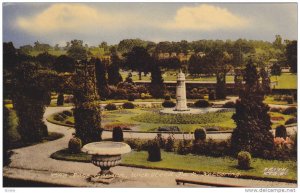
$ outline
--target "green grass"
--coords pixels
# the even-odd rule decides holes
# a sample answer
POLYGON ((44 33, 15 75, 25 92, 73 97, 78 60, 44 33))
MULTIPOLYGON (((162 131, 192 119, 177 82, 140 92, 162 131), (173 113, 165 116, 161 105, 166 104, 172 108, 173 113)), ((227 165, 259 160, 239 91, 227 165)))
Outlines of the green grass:
POLYGON ((157 112, 148 112, 136 116, 131 118, 135 121, 149 123, 153 123, 174 124, 204 124, 220 122, 226 121, 232 118, 233 112, 228 112, 220 113, 222 112, 199 114, 161 114, 157 112))
POLYGON ((278 85, 276 86, 275 87, 275 88, 280 89, 297 89, 297 74, 287 73, 282 73, 281 76, 272 76, 271 79, 272 83, 274 81, 278 81, 278 85))
MULTIPOLYGON (((188 119, 191 121, 198 122, 195 124, 187 124, 187 122, 184 124, 172 123, 171 121, 167 122, 160 122, 158 121, 154 123, 145 122, 141 122, 142 120, 138 121, 133 118, 142 115, 147 117, 148 113, 155 109, 129 109, 125 110, 105 111, 102 112, 102 126, 109 129, 114 127, 119 126, 131 127, 138 126, 140 131, 155 131, 158 127, 169 126, 178 126, 181 131, 189 132, 193 132, 196 128, 203 127, 211 127, 215 126, 220 128, 220 130, 230 130, 235 128, 235 123, 231 118, 232 112, 221 113, 220 115, 216 115, 215 119, 211 122, 205 119, 211 115, 202 115, 206 118, 200 118, 204 122, 197 121, 198 118, 193 120, 193 116, 188 119), (219 120, 219 118, 223 120, 219 120)), ((61 124, 66 124, 66 121, 74 122, 74 118, 70 117, 65 120, 61 122, 56 121, 53 119, 54 115, 52 115, 47 118, 50 122, 61 124)), ((165 121, 168 121, 167 118, 165 118, 165 121)))
MULTIPOLYGON (((55 56, 66 55, 67 52, 64 50, 54 50, 52 49, 48 51, 49 54, 55 56)), ((34 56, 36 56, 44 52, 42 51, 35 51, 35 50, 31 52, 30 51, 29 55, 34 56)))
MULTIPOLYGON (((281 76, 271 76, 271 82, 278 81, 278 85, 275 86, 276 89, 296 89, 297 87, 297 76, 296 74, 288 73, 282 73, 281 76)), ((215 76, 205 77, 196 77, 188 76, 187 75, 186 80, 209 82, 212 81, 216 82, 216 78, 215 76)), ((174 71, 169 71, 165 73, 164 72, 163 77, 165 81, 176 81, 177 79, 177 73, 174 71)), ((234 76, 230 75, 226 76, 226 83, 230 83, 234 82, 234 76)), ((142 81, 150 81, 151 79, 150 73, 146 76, 142 75, 142 81)), ((137 73, 133 73, 132 77, 133 81, 139 81, 139 78, 137 73)), ((127 77, 128 73, 123 71, 121 74, 124 80, 127 77)))
POLYGON ((272 124, 272 128, 274 129, 278 126, 281 125, 285 125, 285 122, 289 119, 293 117, 292 115, 286 115, 281 113, 275 112, 271 112, 269 113, 271 117, 283 117, 284 119, 285 120, 281 120, 277 122, 275 122, 272 124))
MULTIPOLYGON (((293 180, 297 179, 297 161, 287 161, 267 160, 256 158, 252 158, 251 169, 249 170, 241 170, 237 168, 237 160, 230 157, 211 157, 188 154, 189 155, 181 155, 173 153, 162 151, 162 161, 158 162, 153 162, 147 161, 148 153, 145 151, 136 152, 135 150, 130 153, 122 156, 122 164, 126 165, 137 166, 160 169, 170 169, 190 171, 199 172, 205 172, 210 173, 221 174, 228 173, 238 175, 245 175, 255 177, 261 177, 276 178, 293 180), (272 176, 264 175, 265 168, 287 168, 288 170, 287 175, 279 176, 272 176)), ((71 154, 65 149, 54 153, 50 156, 55 159, 73 161, 86 162, 90 162, 91 156, 83 153, 75 154, 71 154)))

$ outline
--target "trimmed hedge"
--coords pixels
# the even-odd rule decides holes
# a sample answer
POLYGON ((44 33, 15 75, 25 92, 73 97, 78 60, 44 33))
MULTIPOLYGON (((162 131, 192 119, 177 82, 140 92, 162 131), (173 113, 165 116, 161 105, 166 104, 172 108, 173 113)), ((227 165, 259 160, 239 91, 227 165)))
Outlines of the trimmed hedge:
POLYGON ((195 107, 201 108, 205 108, 210 106, 210 103, 208 101, 201 99, 199 100, 197 100, 194 104, 195 107))
POLYGON ((125 109, 134 109, 135 108, 134 104, 130 102, 125 102, 127 103, 123 103, 122 107, 125 109))
POLYGON ((111 103, 110 103, 106 105, 105 108, 105 109, 110 111, 113 110, 117 110, 117 106, 115 104, 111 103))
POLYGON ((176 106, 176 105, 173 101, 169 100, 165 100, 162 104, 163 107, 168 108, 172 108, 176 106))

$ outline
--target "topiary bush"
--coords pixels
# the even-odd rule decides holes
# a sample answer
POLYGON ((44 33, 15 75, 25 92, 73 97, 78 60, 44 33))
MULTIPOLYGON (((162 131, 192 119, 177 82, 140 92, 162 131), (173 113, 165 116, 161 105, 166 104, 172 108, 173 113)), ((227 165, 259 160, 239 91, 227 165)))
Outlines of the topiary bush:
POLYGON ((191 141, 189 140, 185 140, 185 139, 181 141, 180 141, 177 149, 177 153, 181 155, 185 155, 191 153, 191 141))
POLYGON ((295 107, 289 107, 285 109, 281 112, 284 113, 282 114, 289 115, 297 113, 297 108, 295 107))
POLYGON ((293 118, 289 118, 285 123, 285 125, 287 125, 297 123, 297 118, 295 117, 291 117, 293 118))
POLYGON ((134 104, 130 102, 125 102, 127 103, 123 103, 122 107, 125 109, 134 109, 135 108, 134 104))
POLYGON ((113 110, 117 110, 117 106, 115 104, 111 103, 110 103, 106 105, 105 108, 105 109, 110 111, 113 110))
POLYGON ((280 137, 286 139, 287 135, 286 127, 282 125, 280 125, 276 127, 275 130, 275 137, 280 137))
POLYGON ((154 162, 160 161, 162 160, 161 157, 161 152, 160 147, 157 141, 155 140, 150 140, 148 143, 148 159, 146 160, 154 162))
POLYGON ((82 145, 82 143, 81 139, 77 138, 78 137, 74 137, 70 139, 68 145, 68 151, 73 154, 80 153, 82 145))
POLYGON ((113 141, 118 142, 124 141, 123 136, 123 132, 121 127, 117 127, 113 128, 112 136, 113 140, 113 141))
POLYGON ((227 102, 221 107, 226 108, 235 108, 235 103, 231 101, 227 102))
POLYGON ((64 95, 63 94, 59 94, 57 100, 57 106, 63 106, 64 102, 64 95))
POLYGON ((199 100, 197 100, 194 104, 195 107, 201 108, 205 108, 210 106, 210 103, 208 101, 201 99, 199 100))
POLYGON ((249 152, 245 151, 240 151, 242 152, 239 152, 237 157, 238 161, 238 167, 241 169, 246 170, 250 169, 251 161, 251 154, 249 152))
POLYGON ((200 129, 196 129, 194 132, 194 135, 195 141, 204 141, 206 138, 206 130, 202 128, 198 128, 200 129))
POLYGON ((170 136, 166 139, 165 146, 165 151, 169 152, 173 152, 175 149, 174 145, 175 143, 175 137, 174 139, 173 135, 168 135, 170 136))
POLYGON ((176 105, 173 101, 167 100, 165 100, 162 104, 163 107, 168 108, 172 108, 176 106, 176 105))

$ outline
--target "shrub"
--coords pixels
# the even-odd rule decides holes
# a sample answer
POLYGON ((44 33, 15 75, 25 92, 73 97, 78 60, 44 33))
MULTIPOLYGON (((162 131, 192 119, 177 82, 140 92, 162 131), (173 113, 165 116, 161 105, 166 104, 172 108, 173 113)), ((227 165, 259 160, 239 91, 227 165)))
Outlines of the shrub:
POLYGON ((66 110, 61 113, 65 114, 67 116, 72 117, 70 116, 74 116, 73 115, 72 111, 68 111, 66 110))
POLYGON ((155 139, 158 143, 160 147, 160 148, 164 148, 166 143, 166 139, 162 137, 162 135, 161 134, 157 134, 157 137, 156 135, 155 139))
POLYGON ((106 105, 105 108, 105 109, 110 111, 113 110, 117 110, 117 108, 115 104, 111 103, 110 103, 106 105))
POLYGON ((131 139, 127 139, 125 142, 132 148, 130 149, 133 149, 137 151, 146 151, 148 150, 147 145, 149 145, 140 139, 136 139, 130 138, 131 139))
POLYGON ((285 123, 285 125, 287 125, 297 123, 297 118, 295 117, 291 117, 293 118, 289 118, 285 123))
POLYGON ((158 131, 162 131, 173 132, 179 132, 180 130, 178 126, 162 126, 164 127, 160 127, 156 130, 158 131))
POLYGON ((280 125, 276 127, 275 130, 275 137, 280 137, 286 139, 287 135, 286 127, 282 125, 280 125))
POLYGON ((122 107, 125 109, 134 109, 134 107, 135 107, 133 103, 129 102, 125 102, 127 103, 123 103, 122 107))
POLYGON ((168 101, 171 100, 171 96, 169 95, 165 95, 164 99, 168 101))
POLYGON ((284 113, 282 114, 289 115, 297 113, 297 108, 295 107, 289 107, 285 109, 281 112, 284 113))
POLYGON ((148 142, 148 161, 153 161, 151 162, 160 161, 162 160, 161 157, 161 152, 158 142, 156 140, 152 140, 148 142))
POLYGON ((177 153, 183 155, 189 154, 191 151, 190 140, 185 140, 185 139, 181 141, 180 141, 177 149, 177 153))
POLYGON ((194 103, 195 108, 196 107, 201 108, 209 107, 210 105, 208 101, 201 99, 197 101, 194 103))
POLYGON ((235 108, 235 103, 231 101, 227 102, 221 107, 226 108, 235 108))
POLYGON ((200 129, 196 129, 194 132, 194 137, 196 142, 197 141, 202 140, 202 141, 206 139, 206 130, 202 128, 198 128, 200 129))
POLYGON ((128 101, 134 101, 135 100, 135 96, 132 94, 130 94, 128 98, 128 101))
POLYGON ((121 128, 122 127, 117 127, 113 128, 112 136, 113 140, 113 141, 118 142, 120 142, 124 140, 123 137, 123 132, 121 128))
POLYGON ((165 151, 169 152, 173 152, 175 148, 174 149, 175 139, 173 136, 174 135, 169 135, 169 136, 166 141, 165 146, 165 151))
POLYGON ((55 114, 57 115, 54 115, 53 119, 56 121, 62 122, 63 120, 64 122, 64 118, 59 114, 55 114))
POLYGON ((280 108, 272 107, 274 108, 270 108, 270 112, 281 112, 282 109, 280 108))
POLYGON ((209 94, 209 100, 216 100, 216 96, 214 91, 210 91, 209 94))
POLYGON ((204 141, 198 140, 200 141, 194 141, 193 146, 192 144, 191 152, 195 154, 202 155, 217 157, 222 157, 227 156, 232 154, 230 148, 230 142, 229 140, 225 141, 217 142, 211 139, 207 140, 209 141, 204 141))
POLYGON ((68 144, 68 148, 69 152, 73 154, 78 153, 81 151, 82 144, 81 139, 77 138, 78 137, 74 137, 70 139, 68 144))
POLYGON ((171 108, 176 106, 176 104, 172 101, 165 100, 162 104, 163 107, 167 108, 171 108))
POLYGON ((250 169, 251 161, 251 156, 249 152, 245 151, 242 151, 238 153, 238 158, 237 156, 238 161, 238 165, 240 169, 244 169, 245 170, 250 169))
POLYGON ((64 103, 64 95, 63 94, 59 94, 57 100, 57 106, 62 106, 64 103))

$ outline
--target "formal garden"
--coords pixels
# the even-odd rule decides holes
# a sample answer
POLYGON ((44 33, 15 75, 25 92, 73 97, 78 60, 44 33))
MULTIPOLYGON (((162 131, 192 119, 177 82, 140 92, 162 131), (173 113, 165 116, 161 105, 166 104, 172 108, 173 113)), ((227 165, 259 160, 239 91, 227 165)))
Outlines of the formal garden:
POLYGON ((5 68, 4 132, 5 164, 9 165, 13 149, 68 137, 67 147, 51 153, 51 159, 73 162, 91 162, 92 156, 82 151, 82 146, 95 142, 122 142, 128 144, 132 151, 122 157, 121 166, 162 170, 193 172, 200 174, 250 179, 271 180, 295 183, 297 178, 297 90, 295 73, 276 73, 268 74, 268 68, 258 67, 257 61, 245 53, 244 65, 234 69, 230 64, 234 62, 234 55, 216 47, 202 58, 196 58, 188 64, 183 61, 177 69, 166 70, 164 65, 170 61, 161 61, 151 55, 142 47, 135 47, 124 56, 123 61, 119 58, 118 52, 112 49, 111 61, 89 56, 81 41, 75 39, 65 55, 53 56, 48 53, 34 55, 18 53, 11 44, 5 44, 5 61, 16 65, 5 68), (186 81, 198 81, 200 86, 189 87, 186 89, 187 107, 200 113, 164 113, 164 109, 173 110, 177 105, 178 99, 177 87, 163 81, 175 81, 179 69, 184 69, 187 75, 186 81), (204 75, 202 71, 195 75, 188 70, 194 68, 192 63, 199 60, 204 60, 219 66, 204 75), (47 126, 73 130, 72 136, 64 136, 58 132, 49 132, 47 126), (284 170, 282 175, 268 173, 270 168, 284 170), (45 112, 51 108, 59 110, 44 117, 45 112), (141 64, 135 61, 152 61, 141 69, 141 64), (50 67, 40 66, 40 61, 49 61, 50 67), (201 86, 203 82, 214 86, 201 86), (230 71, 236 75, 228 75, 230 71), (235 86, 229 88, 229 83, 235 86), (276 82, 275 87, 270 83, 276 82))

